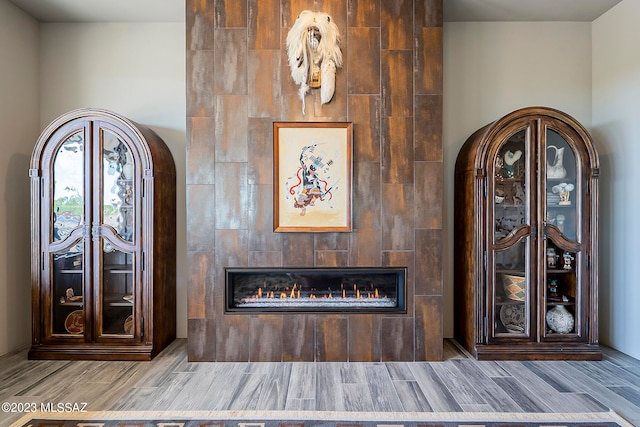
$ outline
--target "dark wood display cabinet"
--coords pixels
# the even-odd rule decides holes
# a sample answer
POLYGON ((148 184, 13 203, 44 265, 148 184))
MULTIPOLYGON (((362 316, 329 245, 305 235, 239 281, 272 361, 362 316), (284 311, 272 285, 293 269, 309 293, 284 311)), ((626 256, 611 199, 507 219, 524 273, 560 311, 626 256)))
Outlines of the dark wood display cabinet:
POLYGON ((33 152, 29 174, 31 182, 31 230, 33 333, 29 359, 48 359, 150 360, 176 337, 176 288, 176 177, 173 157, 164 142, 152 131, 112 112, 94 109, 82 109, 69 112, 52 122, 42 133, 33 152))
POLYGON ((598 342, 598 189, 599 161, 590 136, 583 126, 565 113, 545 107, 530 107, 515 111, 475 132, 466 142, 458 155, 455 173, 455 285, 455 338, 478 359, 561 359, 598 360, 602 358, 598 342))

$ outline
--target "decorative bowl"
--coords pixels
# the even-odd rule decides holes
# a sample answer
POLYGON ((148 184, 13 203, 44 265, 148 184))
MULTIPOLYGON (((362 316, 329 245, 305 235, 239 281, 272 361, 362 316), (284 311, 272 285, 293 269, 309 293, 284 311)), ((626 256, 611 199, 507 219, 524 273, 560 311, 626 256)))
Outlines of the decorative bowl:
POLYGON ((525 329, 525 313, 523 304, 506 304, 501 306, 500 313, 499 312, 500 320, 509 334, 510 333, 524 333, 525 329))
POLYGON ((495 195, 495 200, 496 204, 499 204, 503 202, 505 198, 505 196, 497 195, 495 195))
POLYGON ((524 333, 524 327, 522 326, 512 324, 509 324, 505 325, 507 332, 512 333, 516 333, 520 334, 524 333))
POLYGON ((503 288, 506 296, 508 299, 516 301, 525 301, 526 295, 526 281, 524 276, 513 275, 509 274, 503 274, 502 277, 503 288))

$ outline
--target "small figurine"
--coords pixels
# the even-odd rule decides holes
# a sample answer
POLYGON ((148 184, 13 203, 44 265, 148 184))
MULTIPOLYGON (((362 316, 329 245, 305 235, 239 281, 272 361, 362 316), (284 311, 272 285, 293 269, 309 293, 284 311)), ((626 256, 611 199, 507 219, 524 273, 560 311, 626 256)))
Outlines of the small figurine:
POLYGON ((575 186, 569 183, 561 183, 551 188, 552 192, 560 197, 559 205, 563 205, 566 206, 571 205, 570 196, 570 192, 574 190, 575 186))
POLYGON ((554 269, 557 265, 557 260, 559 256, 555 253, 555 248, 551 247, 552 248, 547 248, 547 262, 548 268, 554 269))
POLYGON ((571 263, 572 265, 572 260, 576 259, 567 251, 565 251, 563 255, 564 265, 563 269, 567 270, 571 270, 572 268, 571 263))
POLYGON ((557 289, 557 280, 552 278, 548 284, 549 298, 558 298, 557 289))
POLYGON ((515 175, 515 163, 520 159, 523 154, 521 150, 518 150, 514 152, 508 151, 504 154, 505 174, 507 178, 513 178, 515 175))
POLYGON ((525 201, 526 197, 525 192, 520 182, 513 182, 513 187, 515 191, 513 197, 513 204, 516 205, 523 205, 525 201))
POLYGON ((84 298, 80 295, 78 296, 74 294, 74 290, 72 288, 68 288, 65 292, 65 297, 60 297, 60 302, 63 303, 63 299, 65 300, 64 302, 75 302, 80 301, 84 298))

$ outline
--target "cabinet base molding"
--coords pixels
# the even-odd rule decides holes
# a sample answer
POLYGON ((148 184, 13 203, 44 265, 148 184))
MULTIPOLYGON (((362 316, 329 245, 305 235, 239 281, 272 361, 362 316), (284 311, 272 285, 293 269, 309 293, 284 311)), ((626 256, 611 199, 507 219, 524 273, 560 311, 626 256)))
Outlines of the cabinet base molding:
POLYGON ((509 345, 505 344, 495 345, 476 345, 473 355, 479 360, 582 360, 597 361, 602 360, 602 353, 599 345, 587 344, 576 344, 558 345, 557 343, 545 345, 537 343, 534 344, 517 344, 509 345))
POLYGON ((128 345, 124 346, 104 345, 91 344, 89 345, 73 345, 65 346, 56 344, 55 346, 41 345, 35 345, 31 347, 28 353, 29 360, 100 360, 123 361, 148 361, 155 357, 159 351, 154 349, 152 345, 144 345, 134 346, 128 345))

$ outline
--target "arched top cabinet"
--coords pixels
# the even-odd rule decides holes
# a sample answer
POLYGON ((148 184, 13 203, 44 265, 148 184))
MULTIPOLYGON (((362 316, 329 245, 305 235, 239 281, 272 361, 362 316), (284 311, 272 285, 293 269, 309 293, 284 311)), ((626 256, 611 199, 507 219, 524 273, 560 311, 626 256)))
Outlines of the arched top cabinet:
POLYGON ((148 128, 110 111, 95 109, 79 109, 65 114, 53 121, 41 134, 33 151, 29 173, 31 184, 31 218, 33 335, 29 358, 149 360, 175 338, 176 190, 175 166, 170 150, 158 135, 148 128))
POLYGON ((456 310, 455 337, 478 359, 599 359, 597 308, 598 299, 597 242, 599 160, 589 133, 580 123, 566 113, 546 107, 530 107, 515 111, 478 130, 466 141, 458 155, 455 172, 455 266, 454 281, 456 310))

